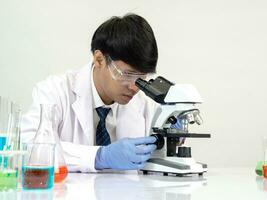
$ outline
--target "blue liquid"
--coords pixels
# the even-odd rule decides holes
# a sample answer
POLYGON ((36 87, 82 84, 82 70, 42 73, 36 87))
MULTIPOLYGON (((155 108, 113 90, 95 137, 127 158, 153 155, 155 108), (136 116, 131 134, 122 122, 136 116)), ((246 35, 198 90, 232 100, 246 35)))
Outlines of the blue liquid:
MULTIPOLYGON (((2 151, 3 150, 6 143, 6 136, 5 135, 1 135, 0 133, 0 150, 2 151)), ((7 158, 4 156, 0 156, 0 164, 1 166, 5 166, 6 168, 7 164, 7 158), (2 159, 4 159, 4 164, 2 163, 2 159)))
POLYGON ((54 166, 47 166, 49 167, 43 166, 23 166, 22 169, 22 185, 24 189, 49 189, 53 187, 54 179, 54 166))
POLYGON ((4 146, 6 143, 6 136, 0 135, 0 150, 3 150, 4 146))

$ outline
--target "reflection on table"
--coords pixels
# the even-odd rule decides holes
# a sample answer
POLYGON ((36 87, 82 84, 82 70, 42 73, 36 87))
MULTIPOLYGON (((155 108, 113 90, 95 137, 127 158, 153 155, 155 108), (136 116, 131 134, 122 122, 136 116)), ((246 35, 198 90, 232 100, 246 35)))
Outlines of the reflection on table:
POLYGON ((147 175, 139 174, 133 171, 127 172, 86 173, 70 173, 65 183, 61 184, 56 184, 52 190, 37 191, 33 190, 22 190, 6 192, 0 192, 0 200, 50 200, 54 199, 59 200, 76 200, 80 199, 97 200, 143 200, 199 200, 214 199, 218 200, 233 199, 252 200, 250 199, 265 200, 267 193, 267 179, 256 175, 253 168, 224 168, 222 169, 210 169, 209 172, 202 177, 195 175, 187 177, 163 176, 160 174, 153 174, 147 175))

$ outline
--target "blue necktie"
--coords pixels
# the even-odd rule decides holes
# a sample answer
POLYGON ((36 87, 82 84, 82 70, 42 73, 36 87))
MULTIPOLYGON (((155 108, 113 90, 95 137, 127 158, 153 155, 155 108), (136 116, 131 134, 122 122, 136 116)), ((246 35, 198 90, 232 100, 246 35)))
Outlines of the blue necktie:
POLYGON ((109 134, 106 128, 105 121, 108 114, 111 108, 97 107, 99 108, 96 108, 97 113, 100 119, 98 125, 97 124, 96 135, 96 145, 101 146, 105 146, 110 144, 111 142, 109 134))

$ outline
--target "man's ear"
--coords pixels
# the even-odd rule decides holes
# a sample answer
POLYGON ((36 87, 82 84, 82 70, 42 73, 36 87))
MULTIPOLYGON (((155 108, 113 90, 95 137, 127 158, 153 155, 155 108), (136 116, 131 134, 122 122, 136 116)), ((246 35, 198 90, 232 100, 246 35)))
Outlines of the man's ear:
POLYGON ((95 67, 102 67, 104 66, 105 68, 106 64, 106 60, 104 54, 99 50, 95 50, 93 54, 93 62, 95 67))

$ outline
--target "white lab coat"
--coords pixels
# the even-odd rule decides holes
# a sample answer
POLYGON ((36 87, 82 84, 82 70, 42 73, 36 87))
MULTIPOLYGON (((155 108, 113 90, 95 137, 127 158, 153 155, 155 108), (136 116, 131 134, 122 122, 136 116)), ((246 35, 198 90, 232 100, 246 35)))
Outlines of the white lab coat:
MULTIPOLYGON (((91 82, 90 80, 92 65, 87 65, 87 66, 79 70, 67 72, 66 74, 58 76, 51 76, 36 85, 33 91, 33 102, 31 107, 27 113, 22 117, 21 130, 22 141, 26 142, 32 140, 38 127, 40 115, 40 103, 57 104, 56 117, 56 122, 58 133, 63 149, 66 162, 70 171, 92 172, 96 171, 94 167, 95 161, 95 156, 99 146, 95 146, 95 135, 93 127, 93 108, 91 82)), ((150 126, 157 104, 147 97, 140 90, 127 105, 117 105, 116 128, 116 139, 120 139, 126 137, 139 137, 149 135, 150 126)))

